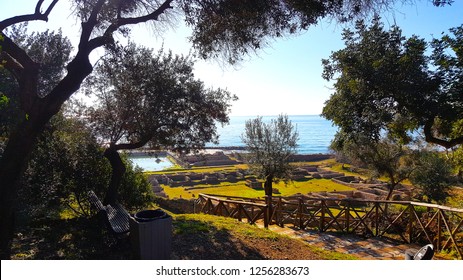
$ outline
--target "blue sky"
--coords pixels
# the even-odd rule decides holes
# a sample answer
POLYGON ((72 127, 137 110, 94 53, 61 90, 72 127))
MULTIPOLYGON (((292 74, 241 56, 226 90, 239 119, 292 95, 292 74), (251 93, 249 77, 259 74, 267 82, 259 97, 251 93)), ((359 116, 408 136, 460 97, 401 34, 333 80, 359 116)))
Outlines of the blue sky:
MULTIPOLYGON (((342 48, 341 32, 344 27, 334 22, 323 21, 316 26, 312 26, 309 30, 298 36, 270 41, 270 46, 245 59, 240 65, 234 67, 226 66, 216 61, 197 61, 195 68, 195 74, 209 86, 225 88, 239 97, 238 101, 234 102, 231 114, 238 116, 275 115, 282 113, 294 115, 320 114, 324 103, 333 92, 331 84, 321 78, 322 69, 321 59, 328 58, 331 52, 342 48)), ((457 0, 450 7, 436 8, 429 1, 421 0, 415 5, 396 4, 395 8, 382 16, 387 26, 397 23, 402 29, 405 36, 415 34, 427 39, 440 36, 441 32, 447 32, 449 28, 463 24, 463 1, 457 0)), ((134 41, 153 48, 158 48, 163 44, 165 49, 171 49, 175 53, 188 54, 190 46, 187 40, 190 31, 179 22, 176 29, 166 31, 162 37, 153 35, 153 33, 142 26, 136 28, 133 33, 134 41)), ((79 26, 69 14, 65 1, 61 1, 51 15, 48 23, 40 22, 30 24, 30 29, 63 28, 63 32, 73 40, 77 40, 74 36, 78 34, 79 26)), ((8 3, 8 8, 0 10, 0 20, 21 13, 29 13, 33 11, 36 1, 24 0, 15 0, 12 4, 8 3)))

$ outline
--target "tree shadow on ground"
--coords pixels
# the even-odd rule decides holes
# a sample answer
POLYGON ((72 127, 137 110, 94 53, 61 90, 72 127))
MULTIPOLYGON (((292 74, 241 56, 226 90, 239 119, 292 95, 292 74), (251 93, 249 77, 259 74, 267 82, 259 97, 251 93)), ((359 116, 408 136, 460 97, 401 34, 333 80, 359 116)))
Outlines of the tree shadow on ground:
POLYGON ((96 217, 91 218, 77 218, 65 220, 56 219, 50 220, 47 219, 33 222, 29 225, 22 228, 18 231, 13 242, 13 259, 34 259, 49 260, 70 259, 74 260, 85 259, 93 260, 104 259, 132 259, 132 254, 128 238, 118 238, 109 234, 100 224, 96 217))
POLYGON ((175 232, 173 239, 173 259, 207 260, 246 259, 266 259, 257 249, 252 248, 241 239, 234 236, 224 229, 220 229, 214 226, 209 223, 195 220, 190 220, 178 219, 174 222, 175 232))
MULTIPOLYGON (((46 220, 36 221, 18 231, 13 244, 13 259, 28 259, 51 260, 69 259, 74 260, 127 260, 134 259, 130 238, 118 238, 106 231, 104 227, 97 218, 78 218, 66 220, 46 220)), ((206 222, 183 219, 173 220, 172 259, 190 260, 219 259, 266 259, 257 249, 251 248, 242 240, 234 236, 224 229, 220 229, 206 222)))

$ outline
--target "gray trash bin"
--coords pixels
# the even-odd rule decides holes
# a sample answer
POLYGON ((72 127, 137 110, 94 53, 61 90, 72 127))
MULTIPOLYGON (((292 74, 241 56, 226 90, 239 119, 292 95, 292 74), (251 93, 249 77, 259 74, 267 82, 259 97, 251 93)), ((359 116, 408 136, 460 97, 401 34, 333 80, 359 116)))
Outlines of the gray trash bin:
POLYGON ((145 260, 161 260, 170 259, 172 243, 172 217, 162 210, 160 208, 155 210, 144 210, 137 213, 132 217, 130 219, 130 236, 135 258, 145 260))

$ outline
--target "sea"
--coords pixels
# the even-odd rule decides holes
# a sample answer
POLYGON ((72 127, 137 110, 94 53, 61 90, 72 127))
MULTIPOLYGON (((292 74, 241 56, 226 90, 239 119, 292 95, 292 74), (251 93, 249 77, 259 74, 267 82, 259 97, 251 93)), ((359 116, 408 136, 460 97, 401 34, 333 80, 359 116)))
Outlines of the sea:
MULTIPOLYGON (((299 137, 297 152, 299 154, 308 154, 329 153, 329 146, 336 133, 337 129, 331 122, 318 115, 289 115, 288 118, 297 130, 299 137)), ((245 146, 241 139, 245 129, 245 125, 246 121, 256 118, 256 116, 231 116, 230 121, 228 125, 218 127, 219 141, 219 145, 209 144, 206 145, 207 148, 216 148, 227 147, 225 148, 241 147, 245 146)), ((275 119, 279 116, 263 116, 262 118, 264 122, 269 122, 273 119, 275 119)))
MULTIPOLYGON (((297 154, 325 154, 330 152, 329 147, 338 127, 333 126, 331 122, 318 115, 292 115, 288 116, 298 133, 299 137, 297 150, 297 154)), ((245 128, 246 121, 256 118, 251 116, 231 116, 229 124, 224 126, 218 126, 219 144, 216 145, 211 143, 206 144, 206 148, 213 150, 238 150, 245 147, 244 143, 241 141, 245 128)), ((154 171, 161 170, 172 167, 174 164, 167 158, 161 156, 157 158, 150 156, 139 156, 135 157, 130 157, 131 161, 145 171, 154 171)), ((279 116, 262 116, 263 122, 269 122, 273 119, 275 119, 279 116)))

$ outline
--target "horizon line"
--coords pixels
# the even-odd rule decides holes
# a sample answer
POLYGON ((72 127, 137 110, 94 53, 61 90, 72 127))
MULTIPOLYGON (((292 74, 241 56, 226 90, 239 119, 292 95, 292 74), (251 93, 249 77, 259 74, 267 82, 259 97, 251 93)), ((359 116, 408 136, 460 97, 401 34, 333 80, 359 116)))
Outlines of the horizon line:
MULTIPOLYGON (((276 117, 280 115, 281 114, 274 114, 262 115, 258 114, 254 115, 238 115, 230 114, 229 117, 258 117, 256 116, 263 117, 276 117)), ((284 115, 291 116, 318 116, 322 117, 321 114, 321 113, 317 114, 286 114, 284 115)))

